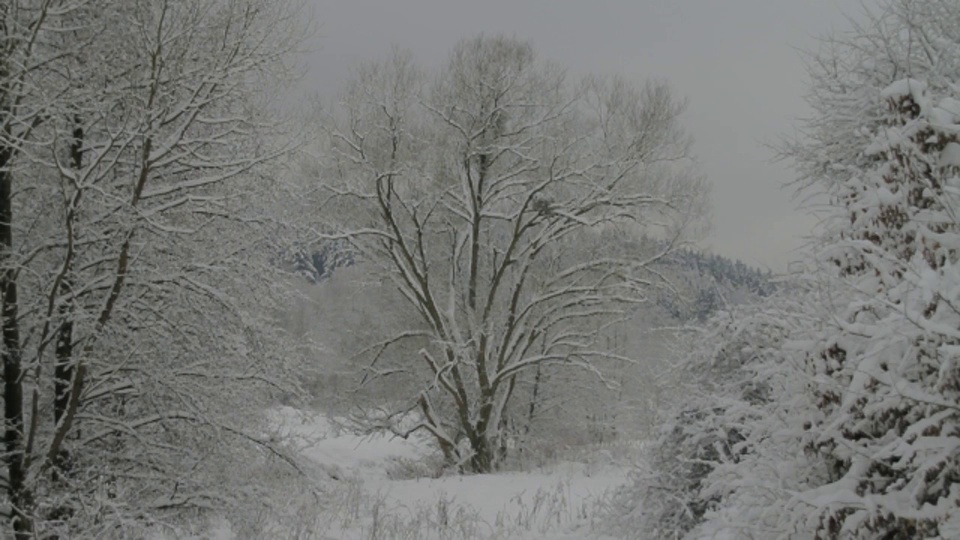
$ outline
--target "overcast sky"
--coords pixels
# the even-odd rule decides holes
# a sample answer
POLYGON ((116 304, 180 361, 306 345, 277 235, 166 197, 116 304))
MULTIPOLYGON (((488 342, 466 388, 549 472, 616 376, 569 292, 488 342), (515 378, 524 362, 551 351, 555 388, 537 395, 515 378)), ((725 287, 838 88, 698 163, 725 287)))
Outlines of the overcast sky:
POLYGON ((683 122, 696 138, 695 151, 713 186, 714 231, 704 244, 715 252, 778 271, 784 269, 814 222, 796 207, 791 190, 781 186, 793 176, 786 164, 773 162, 773 153, 763 145, 791 131, 798 117, 805 115, 806 80, 800 51, 816 47, 816 37, 845 26, 844 13, 857 13, 859 0, 327 0, 313 0, 320 26, 305 83, 322 96, 333 96, 358 61, 383 57, 394 43, 411 50, 424 66, 440 65, 456 42, 480 33, 509 35, 530 41, 542 56, 565 65, 572 75, 618 73, 637 80, 652 78, 669 80, 678 94, 691 100, 683 122))

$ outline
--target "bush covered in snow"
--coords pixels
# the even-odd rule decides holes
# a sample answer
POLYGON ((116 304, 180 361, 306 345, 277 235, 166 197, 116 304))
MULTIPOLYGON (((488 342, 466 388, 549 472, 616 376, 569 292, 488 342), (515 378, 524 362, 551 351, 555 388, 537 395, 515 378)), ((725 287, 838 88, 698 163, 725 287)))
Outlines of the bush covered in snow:
POLYGON ((802 302, 779 295, 766 299, 761 305, 743 306, 727 312, 720 312, 690 338, 695 346, 679 367, 683 383, 673 405, 665 410, 660 436, 648 453, 649 470, 635 472, 634 482, 621 489, 614 501, 615 524, 621 533, 638 530, 640 537, 680 537, 702 522, 704 518, 732 493, 731 487, 715 481, 746 460, 755 460, 755 454, 770 436, 770 422, 778 417, 779 397, 793 391, 798 381, 781 367, 795 359, 789 352, 792 336, 801 332, 815 319, 802 311, 802 302))

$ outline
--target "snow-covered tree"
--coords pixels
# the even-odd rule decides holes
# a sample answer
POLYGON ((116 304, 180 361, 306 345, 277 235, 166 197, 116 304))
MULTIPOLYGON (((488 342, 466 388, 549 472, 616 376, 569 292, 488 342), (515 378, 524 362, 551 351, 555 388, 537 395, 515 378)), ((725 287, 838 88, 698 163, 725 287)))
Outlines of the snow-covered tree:
POLYGON ((94 537, 137 536, 138 525, 170 523, 170 517, 257 500, 256 488, 231 480, 230 463, 254 461, 259 452, 282 454, 255 422, 270 395, 291 381, 271 318, 278 295, 269 273, 270 238, 275 234, 269 166, 287 150, 260 90, 284 77, 295 42, 299 4, 249 0, 72 1, 12 0, 0 5, 0 256, 5 410, 3 500, 7 523, 18 539, 53 534, 94 537))
MULTIPOLYGON (((691 532, 722 505, 736 507, 737 535, 746 536, 759 533, 750 526, 762 526, 769 501, 758 495, 742 506, 733 504, 730 497, 743 494, 731 480, 740 472, 775 474, 775 466, 788 471, 793 463, 786 455, 791 449, 770 442, 773 433, 784 428, 784 407, 794 406, 805 381, 791 369, 803 355, 797 340, 806 335, 822 313, 811 312, 809 307, 818 305, 821 294, 795 284, 773 296, 717 313, 700 329, 694 329, 678 338, 689 347, 675 374, 660 374, 675 390, 673 399, 665 402, 660 417, 660 435, 648 451, 648 466, 640 468, 613 499, 611 522, 617 532, 633 531, 638 537, 679 538, 691 532)), ((778 491, 764 485, 763 496, 778 491)))
POLYGON ((807 358, 810 375, 825 381, 816 388, 820 417, 811 422, 806 440, 808 449, 831 466, 830 482, 800 496, 818 509, 820 537, 894 538, 949 537, 960 534, 960 477, 957 472, 960 461, 960 372, 957 368, 960 284, 960 225, 956 213, 960 205, 960 5, 955 1, 924 2, 900 0, 888 3, 850 38, 838 41, 814 73, 816 119, 812 124, 811 141, 796 149, 797 158, 810 186, 828 194, 835 212, 824 234, 823 261, 832 264, 851 293, 851 301, 835 312, 835 324, 822 347, 807 358))
MULTIPOLYGON (((748 370, 731 371, 734 380, 783 383, 770 402, 748 404, 749 422, 726 409, 711 423, 727 429, 741 424, 748 428, 736 459, 713 460, 705 474, 680 476, 696 479, 696 501, 713 500, 689 536, 814 538, 952 538, 960 535, 958 464, 960 457, 960 373, 957 362, 960 321, 960 225, 956 214, 960 201, 960 4, 955 0, 892 0, 865 14, 850 32, 828 40, 811 61, 813 116, 800 140, 785 149, 796 161, 804 188, 829 200, 816 250, 807 265, 816 270, 797 286, 797 292, 808 291, 789 311, 799 321, 780 348, 748 370)), ((681 452, 685 459, 697 457, 688 450, 681 452)))
POLYGON ((476 471, 490 471, 502 456, 505 416, 519 381, 546 364, 596 372, 599 360, 619 358, 603 344, 603 330, 622 318, 662 280, 649 268, 694 230, 705 193, 700 177, 690 168, 689 139, 677 122, 683 107, 662 84, 636 88, 623 80, 594 78, 572 85, 560 68, 537 58, 529 44, 501 37, 481 37, 459 43, 444 67, 430 77, 400 51, 385 62, 364 66, 347 89, 330 128, 332 152, 326 164, 326 181, 332 194, 328 214, 335 217, 329 236, 351 239, 361 264, 369 265, 403 295, 408 315, 406 331, 387 337, 369 366, 370 375, 414 381, 418 390, 394 411, 416 410, 422 420, 415 428, 430 431, 448 459, 476 471), (643 234, 660 237, 662 249, 640 257, 627 252, 622 241, 643 234), (419 342, 417 355, 391 355, 390 346, 410 339, 419 342))

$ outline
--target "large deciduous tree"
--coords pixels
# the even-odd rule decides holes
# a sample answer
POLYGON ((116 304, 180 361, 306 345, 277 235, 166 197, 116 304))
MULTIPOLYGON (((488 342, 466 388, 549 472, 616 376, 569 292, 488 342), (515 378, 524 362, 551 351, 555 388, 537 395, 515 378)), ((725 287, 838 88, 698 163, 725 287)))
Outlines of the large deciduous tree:
POLYGON ((241 499, 256 500, 255 488, 230 482, 229 464, 264 451, 281 453, 254 427, 271 389, 287 386, 281 341, 270 329, 274 295, 267 267, 272 218, 262 215, 271 192, 265 167, 286 151, 263 102, 257 102, 264 84, 275 84, 290 65, 286 55, 295 45, 299 4, 258 0, 61 1, 57 0, 10 0, 0 6, 0 285, 2 292, 4 447, 3 502, 8 523, 18 539, 36 535, 137 536, 136 524, 169 522, 167 518, 197 510, 229 507, 241 499))
POLYGON ((593 77, 573 83, 559 67, 538 58, 529 44, 502 37, 480 37, 460 42, 442 68, 431 74, 417 67, 408 53, 397 51, 387 61, 362 66, 346 90, 329 126, 331 150, 323 179, 331 194, 331 237, 350 239, 364 264, 399 291, 407 313, 404 330, 371 347, 374 354, 366 371, 371 378, 386 378, 415 391, 392 411, 417 411, 419 421, 413 428, 431 433, 448 459, 480 472, 490 471, 504 455, 503 429, 518 382, 548 365, 598 372, 601 360, 625 360, 602 339, 605 330, 625 318, 662 279, 652 270, 653 264, 684 241, 700 224, 706 190, 689 157, 690 140, 678 123, 683 106, 662 83, 636 87, 622 79, 593 77), (658 239, 654 251, 632 254, 625 246, 643 236, 658 239), (412 341, 416 353, 393 354, 392 346, 412 341))

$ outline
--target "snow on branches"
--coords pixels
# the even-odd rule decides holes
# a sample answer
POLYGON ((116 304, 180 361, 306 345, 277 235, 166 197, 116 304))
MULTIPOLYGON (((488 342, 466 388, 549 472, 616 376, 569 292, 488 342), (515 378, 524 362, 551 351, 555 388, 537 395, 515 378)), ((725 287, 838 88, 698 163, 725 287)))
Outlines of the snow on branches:
POLYGON ((163 0, 158 2, 6 0, 0 6, 0 292, 2 296, 2 350, 5 419, 2 487, 3 525, 17 538, 143 536, 138 526, 170 524, 187 514, 259 499, 251 488, 237 485, 227 464, 278 451, 258 429, 256 419, 277 387, 291 387, 285 347, 272 322, 277 283, 263 256, 271 251, 272 222, 265 209, 273 201, 267 169, 289 150, 276 123, 257 102, 260 81, 281 81, 289 64, 286 54, 296 48, 298 4, 247 0, 163 0))
MULTIPOLYGON (((698 474, 692 500, 711 502, 700 518, 693 514, 690 536, 839 539, 844 538, 954 538, 960 536, 960 295, 960 160, 960 5, 954 0, 889 0, 847 34, 824 41, 824 49, 812 58, 810 103, 815 112, 801 140, 787 145, 784 152, 795 160, 803 190, 826 197, 830 204, 808 265, 816 269, 792 287, 799 302, 788 309, 804 323, 794 326, 780 348, 751 366, 731 366, 731 381, 789 382, 778 389, 767 403, 736 401, 752 412, 746 422, 738 407, 699 408, 717 413, 712 425, 728 429, 745 427, 744 451, 733 459, 708 459, 709 470, 698 474)), ((724 400, 731 388, 719 392, 702 380, 696 387, 724 400)), ((759 306, 753 316, 770 318, 769 307, 759 306)), ((697 457, 680 445, 681 461, 697 457)))
MULTIPOLYGON (((517 387, 534 383, 540 366, 562 366, 599 374, 600 362, 625 360, 602 344, 601 333, 624 317, 662 278, 650 269, 685 239, 697 223, 706 191, 689 158, 689 139, 677 121, 683 106, 663 84, 636 88, 619 79, 590 78, 577 85, 567 82, 561 69, 537 58, 529 45, 509 38, 478 38, 459 43, 445 67, 429 78, 401 51, 384 62, 362 67, 344 95, 338 117, 329 123, 331 153, 328 178, 331 195, 332 237, 349 239, 361 259, 404 296, 407 328, 397 336, 414 336, 426 342, 422 352, 397 358, 387 373, 396 381, 412 379, 420 389, 403 400, 425 419, 420 427, 432 433, 451 461, 465 461, 472 470, 489 472, 506 450, 503 431, 517 387), (664 240, 656 253, 630 253, 623 239, 637 239, 644 233, 664 240)), ((378 356, 376 370, 385 369, 378 356)))

